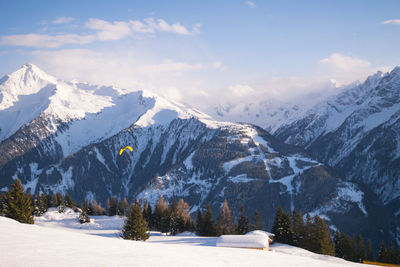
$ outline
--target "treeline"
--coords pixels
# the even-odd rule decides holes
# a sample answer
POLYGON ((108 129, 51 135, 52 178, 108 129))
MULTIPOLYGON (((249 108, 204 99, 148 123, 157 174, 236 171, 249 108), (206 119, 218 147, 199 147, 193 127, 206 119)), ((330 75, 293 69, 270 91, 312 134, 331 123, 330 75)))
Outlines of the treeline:
POLYGON ((371 242, 369 239, 366 247, 363 237, 359 234, 357 238, 354 234, 350 236, 336 230, 332 239, 329 227, 325 221, 317 215, 313 218, 307 213, 304 220, 302 214, 295 209, 292 214, 284 212, 279 206, 276 213, 272 231, 275 235, 275 241, 303 248, 316 253, 334 256, 350 261, 357 262, 361 262, 365 260, 370 261, 376 261, 386 263, 391 263, 395 264, 400 263, 400 248, 397 249, 392 241, 387 250, 385 244, 382 240, 382 243, 376 259, 375 259, 371 242))
MULTIPOLYGON (((222 205, 215 221, 209 202, 204 213, 198 208, 196 221, 193 220, 190 214, 190 206, 182 199, 172 201, 170 205, 161 196, 153 207, 145 202, 142 209, 139 202, 129 203, 126 198, 120 201, 115 198, 107 199, 104 208, 95 200, 91 202, 84 201, 81 205, 75 203, 68 194, 63 195, 58 193, 52 196, 36 193, 35 197, 28 193, 24 193, 24 188, 17 178, 5 194, 0 194, 0 216, 4 215, 22 223, 34 224, 34 216, 41 216, 51 207, 57 207, 59 212, 64 212, 67 206, 80 214, 78 219, 80 223, 90 222, 89 216, 115 215, 127 216, 120 237, 133 240, 146 240, 149 236, 148 231, 152 230, 174 235, 186 231, 196 232, 199 236, 217 236, 231 234, 244 234, 252 230, 263 230, 262 218, 259 213, 255 211, 252 222, 246 217, 244 207, 240 207, 240 213, 235 217, 232 213, 226 199, 222 205)), ((369 240, 366 247, 362 236, 349 236, 342 232, 336 231, 332 239, 329 227, 325 221, 317 215, 313 218, 308 214, 303 218, 302 214, 295 209, 292 214, 284 212, 279 206, 277 210, 272 230, 276 241, 300 247, 316 253, 335 256, 351 261, 358 262, 365 260, 397 264, 400 263, 400 251, 392 241, 387 248, 383 241, 375 260, 371 241, 369 240)))

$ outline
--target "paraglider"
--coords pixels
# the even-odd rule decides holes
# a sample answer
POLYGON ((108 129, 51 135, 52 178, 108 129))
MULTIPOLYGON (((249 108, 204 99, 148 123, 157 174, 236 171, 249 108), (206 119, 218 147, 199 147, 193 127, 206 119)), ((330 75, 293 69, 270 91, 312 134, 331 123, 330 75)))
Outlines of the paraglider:
POLYGON ((123 155, 122 154, 126 149, 128 149, 132 152, 133 151, 132 147, 128 146, 127 146, 123 148, 122 148, 119 153, 119 155, 123 155))

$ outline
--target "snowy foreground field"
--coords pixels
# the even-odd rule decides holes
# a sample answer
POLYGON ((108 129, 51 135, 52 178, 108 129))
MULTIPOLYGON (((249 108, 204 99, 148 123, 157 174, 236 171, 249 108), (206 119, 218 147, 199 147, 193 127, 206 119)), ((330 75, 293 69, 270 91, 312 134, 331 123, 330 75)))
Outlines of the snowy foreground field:
POLYGON ((118 238, 118 234, 123 224, 123 219, 118 216, 110 217, 103 216, 93 217, 91 223, 80 225, 77 221, 77 214, 70 210, 62 215, 53 209, 35 220, 35 225, 25 225, 4 217, 0 217, 0 266, 155 266, 305 266, 360 266, 360 265, 329 256, 318 255, 302 249, 282 244, 273 244, 270 251, 264 251, 248 249, 227 248, 215 247, 216 238, 210 237, 200 237, 190 234, 175 236, 166 236, 159 233, 152 233, 151 237, 145 242, 129 241, 118 238))

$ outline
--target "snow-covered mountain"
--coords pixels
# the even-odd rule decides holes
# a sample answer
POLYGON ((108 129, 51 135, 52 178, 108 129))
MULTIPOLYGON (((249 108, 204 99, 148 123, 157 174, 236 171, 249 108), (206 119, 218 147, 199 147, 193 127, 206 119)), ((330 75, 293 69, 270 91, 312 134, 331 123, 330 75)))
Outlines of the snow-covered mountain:
POLYGON ((271 228, 276 207, 280 205, 288 210, 296 208, 304 212, 318 213, 328 219, 332 226, 350 232, 363 233, 366 237, 377 240, 387 237, 395 222, 374 198, 374 194, 355 183, 345 180, 333 170, 310 156, 301 148, 286 144, 254 125, 213 121, 209 116, 181 104, 170 101, 148 92, 62 81, 46 74, 33 65, 24 65, 21 69, 1 79, 0 88, 0 134, 0 189, 5 190, 17 176, 31 193, 37 190, 48 193, 68 193, 77 201, 96 199, 102 203, 110 196, 134 198, 153 203, 161 194, 168 200, 182 197, 191 204, 193 212, 209 200, 215 213, 225 198, 236 214, 241 204, 245 206, 250 217, 257 208, 263 217, 267 228, 271 228), (125 151, 121 156, 118 151, 125 146, 133 146, 133 152, 125 151), (383 223, 376 215, 389 217, 383 223))
MULTIPOLYGON (((394 214, 400 217, 400 84, 400 67, 396 67, 389 73, 379 72, 369 77, 364 83, 344 91, 339 94, 319 103, 307 111, 299 118, 294 121, 280 126, 274 133, 277 138, 290 144, 299 145, 306 148, 309 153, 319 160, 327 163, 342 173, 342 175, 351 181, 357 181, 367 186, 370 190, 374 191, 383 203, 392 210, 394 214)), ((400 227, 397 227, 397 233, 400 233, 400 227)))

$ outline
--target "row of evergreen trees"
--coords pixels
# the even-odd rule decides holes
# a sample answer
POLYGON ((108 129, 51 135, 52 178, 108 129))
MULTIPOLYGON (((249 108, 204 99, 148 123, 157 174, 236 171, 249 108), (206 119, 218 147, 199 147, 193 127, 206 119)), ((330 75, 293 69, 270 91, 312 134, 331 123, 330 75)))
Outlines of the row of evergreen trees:
MULTIPOLYGON (((160 196, 153 210, 149 204, 144 204, 143 210, 138 202, 129 204, 126 198, 121 201, 117 202, 116 198, 107 199, 105 209, 96 200, 91 203, 85 202, 79 207, 68 194, 64 196, 59 193, 52 196, 37 193, 34 198, 28 193, 24 193, 24 188, 17 178, 5 195, 0 193, 0 214, 16 220, 22 223, 33 223, 34 216, 40 216, 46 212, 49 207, 58 207, 59 212, 63 212, 67 206, 80 212, 79 223, 90 222, 89 215, 107 215, 111 216, 118 215, 127 217, 121 236, 126 239, 147 240, 149 229, 166 233, 175 234, 185 231, 195 231, 202 236, 216 236, 230 234, 244 234, 251 230, 263 230, 262 219, 256 210, 252 222, 246 217, 243 205, 240 209, 240 214, 235 223, 227 201, 225 200, 219 212, 215 223, 209 203, 204 214, 198 208, 196 224, 190 216, 190 206, 182 198, 178 202, 174 201, 170 205, 160 196)), ((272 231, 275 235, 275 240, 279 242, 294 245, 317 253, 335 256, 348 260, 358 262, 365 260, 375 261, 371 241, 368 241, 366 249, 362 236, 349 236, 336 230, 332 241, 329 228, 325 221, 317 215, 313 219, 308 213, 304 222, 302 214, 294 209, 293 214, 285 213, 279 206, 277 210, 272 231)), ((376 259, 380 262, 393 263, 400 263, 400 249, 397 249, 392 241, 387 249, 383 241, 376 259)))
POLYGON ((313 219, 307 212, 305 222, 302 214, 295 209, 292 214, 284 212, 281 207, 278 206, 272 231, 275 235, 275 241, 300 247, 316 253, 334 256, 342 258, 346 260, 357 262, 361 262, 365 260, 370 261, 375 261, 389 263, 400 263, 400 248, 396 250, 394 243, 390 243, 389 249, 386 249, 384 241, 375 260, 371 241, 368 240, 366 249, 363 237, 360 234, 357 238, 354 234, 350 236, 336 230, 332 241, 329 227, 323 219, 317 215, 313 219))
POLYGON ((256 209, 253 219, 254 223, 250 223, 250 220, 246 217, 244 208, 245 207, 241 206, 240 211, 240 215, 235 223, 228 203, 226 199, 220 209, 215 224, 213 220, 213 215, 209 204, 208 202, 206 211, 203 216, 199 208, 197 212, 196 229, 197 233, 202 236, 216 236, 232 234, 244 234, 252 230, 263 230, 262 220, 260 215, 256 209))

